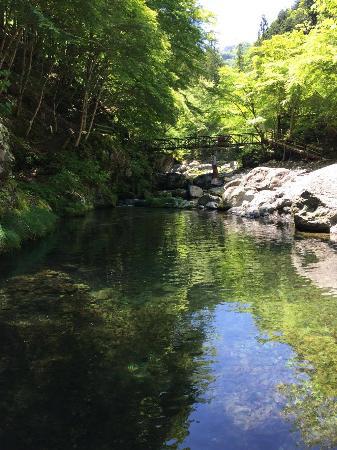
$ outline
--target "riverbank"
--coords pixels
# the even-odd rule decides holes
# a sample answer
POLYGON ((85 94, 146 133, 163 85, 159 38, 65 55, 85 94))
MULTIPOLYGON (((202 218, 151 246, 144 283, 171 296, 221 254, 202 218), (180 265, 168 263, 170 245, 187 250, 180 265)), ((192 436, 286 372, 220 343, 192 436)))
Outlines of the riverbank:
POLYGON ((164 207, 186 209, 204 209, 224 211, 230 214, 271 223, 293 226, 300 231, 337 234, 337 164, 292 162, 279 163, 271 162, 264 166, 255 168, 251 170, 240 170, 234 163, 220 165, 219 178, 215 183, 212 179, 211 166, 197 161, 174 166, 170 171, 158 176, 157 189, 152 196, 144 200, 133 199, 121 202, 119 206, 139 206, 164 207))
POLYGON ((9 178, 2 185, 0 197, 0 254, 20 247, 24 241, 41 238, 52 231, 60 218, 66 216, 78 216, 100 207, 111 207, 116 205, 117 195, 106 186, 100 189, 96 186, 89 186, 82 183, 79 179, 72 175, 63 173, 52 176, 44 181, 26 181, 9 178))
POLYGON ((271 162, 265 166, 249 170, 240 169, 235 162, 219 164, 219 178, 215 184, 212 180, 211 165, 194 161, 187 163, 174 165, 166 172, 158 175, 153 190, 138 198, 122 198, 118 203, 115 185, 111 187, 106 179, 99 180, 98 172, 84 172, 79 174, 66 170, 38 180, 16 179, 9 177, 2 187, 0 198, 0 253, 20 248, 24 241, 40 238, 53 230, 59 218, 66 216, 77 216, 102 207, 127 206, 184 209, 202 209, 226 212, 233 215, 296 228, 301 231, 337 234, 337 164, 321 167, 324 163, 287 163, 271 162))

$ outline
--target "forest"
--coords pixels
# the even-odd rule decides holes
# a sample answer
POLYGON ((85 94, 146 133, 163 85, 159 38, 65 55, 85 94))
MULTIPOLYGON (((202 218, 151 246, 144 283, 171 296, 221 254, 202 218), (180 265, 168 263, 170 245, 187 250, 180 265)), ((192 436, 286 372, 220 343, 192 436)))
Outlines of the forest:
POLYGON ((262 19, 257 42, 253 45, 243 43, 238 46, 233 64, 221 65, 214 79, 201 77, 198 84, 190 88, 185 95, 186 100, 176 128, 178 133, 219 132, 224 129, 262 133, 271 130, 277 135, 319 145, 328 152, 336 150, 336 75, 336 47, 337 43, 336 22, 337 3, 333 1, 317 0, 300 0, 295 3, 292 9, 281 11, 277 19, 269 26, 265 18, 262 19))
MULTIPOLYGON (((143 196, 151 192, 154 174, 160 162, 160 155, 145 151, 142 142, 155 137, 223 134, 227 132, 254 132, 262 136, 272 131, 276 136, 317 145, 328 154, 336 152, 336 125, 337 93, 336 89, 337 5, 335 0, 298 0, 290 10, 281 11, 276 21, 269 25, 263 17, 255 44, 241 43, 235 50, 234 59, 225 59, 218 48, 212 30, 212 15, 200 7, 196 0, 7 0, 0 4, 0 122, 2 191, 0 197, 0 245, 3 249, 20 246, 22 240, 39 236, 50 230, 58 216, 78 215, 97 207, 115 204, 118 197, 143 196)), ((259 161, 259 151, 253 148, 244 151, 253 152, 259 161)))

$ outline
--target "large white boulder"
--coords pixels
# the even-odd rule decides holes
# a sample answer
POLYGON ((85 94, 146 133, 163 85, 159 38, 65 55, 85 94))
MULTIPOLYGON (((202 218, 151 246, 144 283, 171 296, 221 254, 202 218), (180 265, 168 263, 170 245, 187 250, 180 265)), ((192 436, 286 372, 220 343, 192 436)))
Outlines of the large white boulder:
POLYGON ((236 208, 232 211, 236 214, 251 216, 254 210, 254 216, 264 215, 268 212, 273 211, 282 207, 283 203, 290 207, 287 194, 278 190, 283 189, 293 183, 302 172, 296 171, 291 171, 287 169, 283 169, 263 167, 259 167, 254 169, 244 176, 238 184, 238 180, 227 184, 223 196, 224 205, 227 209, 236 208), (241 210, 236 209, 241 207, 241 210))
POLYGON ((256 218, 269 216, 275 221, 283 222, 293 220, 297 229, 305 231, 337 233, 337 164, 333 164, 310 173, 299 170, 277 169, 265 167, 258 167, 242 177, 240 184, 230 183, 225 186, 223 197, 224 208, 237 215, 256 218), (284 216, 289 216, 285 221, 284 216))
POLYGON ((297 229, 305 231, 324 232, 334 232, 337 222, 337 163, 307 174, 301 186, 301 191, 293 200, 293 211, 295 224, 297 229))

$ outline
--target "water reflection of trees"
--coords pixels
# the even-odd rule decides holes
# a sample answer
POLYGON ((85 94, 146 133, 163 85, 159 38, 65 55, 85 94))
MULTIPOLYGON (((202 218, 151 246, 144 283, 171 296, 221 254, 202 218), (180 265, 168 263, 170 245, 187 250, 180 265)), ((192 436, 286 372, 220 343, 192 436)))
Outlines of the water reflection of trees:
POLYGON ((203 360, 201 347, 204 339, 205 325, 202 316, 192 318, 185 314, 184 293, 158 298, 134 309, 111 290, 98 291, 93 297, 86 285, 77 284, 66 274, 47 270, 34 275, 10 279, 1 292, 1 407, 0 444, 5 450, 78 448, 85 449, 158 449, 172 432, 183 438, 187 431, 187 418, 193 404, 199 396, 207 379, 207 363, 203 360))
POLYGON ((337 265, 329 263, 329 280, 320 276, 319 270, 325 272, 326 255, 334 259, 337 252, 326 243, 296 240, 290 235, 272 226, 222 217, 214 214, 148 212, 144 210, 136 214, 126 212, 78 221, 60 235, 58 247, 41 256, 38 265, 71 274, 72 279, 59 273, 43 284, 41 275, 21 279, 23 291, 13 292, 18 280, 10 282, 1 296, 7 305, 2 316, 3 364, 7 390, 0 401, 8 419, 2 423, 4 448, 20 450, 25 439, 34 450, 58 448, 104 449, 113 443, 116 449, 158 450, 168 435, 182 441, 188 427, 186 420, 208 377, 207 366, 201 350, 209 320, 206 310, 222 302, 233 302, 248 306, 264 339, 282 342, 292 346, 298 358, 293 362, 299 375, 298 383, 280 387, 287 399, 286 415, 290 418, 308 446, 337 447, 337 299, 333 295, 331 281, 337 280, 337 265), (82 285, 74 295, 75 279, 91 286, 96 291, 94 296, 82 285), (44 294, 49 285, 52 290, 49 301, 44 294), (63 292, 63 278, 70 290, 63 292), (19 437, 14 430, 19 428, 23 430, 19 437), (37 436, 33 448, 32 436, 37 436))
POLYGON ((222 280, 224 286, 232 286, 232 294, 238 302, 247 303, 264 338, 285 343, 291 346, 297 354, 293 364, 298 374, 298 383, 279 387, 281 392, 285 395, 287 404, 284 413, 294 423, 294 430, 300 431, 304 442, 308 447, 333 448, 337 446, 337 303, 336 289, 337 269, 337 251, 329 243, 318 240, 297 240, 289 239, 280 241, 280 232, 276 228, 274 233, 268 232, 269 238, 263 237, 262 228, 257 225, 247 232, 247 223, 239 224, 235 221, 235 232, 228 237, 223 260, 215 267, 214 278, 222 280), (233 276, 233 271, 240 276, 233 276))

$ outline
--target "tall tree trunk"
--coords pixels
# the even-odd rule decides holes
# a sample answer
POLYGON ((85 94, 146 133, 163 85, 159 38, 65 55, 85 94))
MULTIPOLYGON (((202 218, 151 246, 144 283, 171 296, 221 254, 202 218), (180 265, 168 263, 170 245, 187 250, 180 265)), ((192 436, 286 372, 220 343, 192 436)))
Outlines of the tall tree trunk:
POLYGON ((80 125, 78 135, 75 144, 75 148, 79 147, 83 134, 86 130, 87 122, 88 110, 90 98, 90 88, 93 74, 94 66, 94 61, 91 55, 89 53, 87 64, 85 89, 83 98, 81 114, 80 121, 80 125))
POLYGON ((32 127, 39 112, 42 104, 48 80, 48 75, 47 75, 42 87, 38 102, 38 103, 35 110, 33 115, 29 123, 28 129, 27 129, 26 133, 26 137, 28 137, 31 131, 32 127))
POLYGON ((19 117, 22 107, 23 97, 27 87, 29 81, 32 68, 33 55, 34 49, 34 38, 33 38, 29 47, 28 63, 27 60, 27 55, 23 64, 22 78, 20 79, 19 95, 16 114, 18 118, 19 117))
POLYGON ((89 94, 87 89, 86 89, 83 100, 81 113, 80 126, 77 139, 76 138, 75 147, 79 147, 84 131, 85 131, 87 114, 88 108, 89 94))
POLYGON ((57 111, 59 104, 56 99, 58 94, 58 87, 57 85, 53 99, 53 119, 54 123, 53 132, 56 133, 58 132, 58 122, 57 111))
MULTIPOLYGON (((23 27, 18 27, 13 34, 9 39, 8 43, 6 43, 6 38, 5 40, 2 44, 3 46, 2 51, 0 54, 0 70, 1 70, 6 60, 9 55, 13 44, 18 44, 15 42, 19 40, 20 40, 21 34, 23 30, 23 27)), ((15 52, 15 54, 17 49, 17 45, 16 45, 14 49, 16 48, 15 52)))
POLYGON ((103 86, 101 86, 98 96, 96 100, 93 112, 91 118, 88 130, 86 135, 85 140, 86 141, 88 140, 93 128, 94 123, 96 116, 98 108, 103 89, 103 86))

